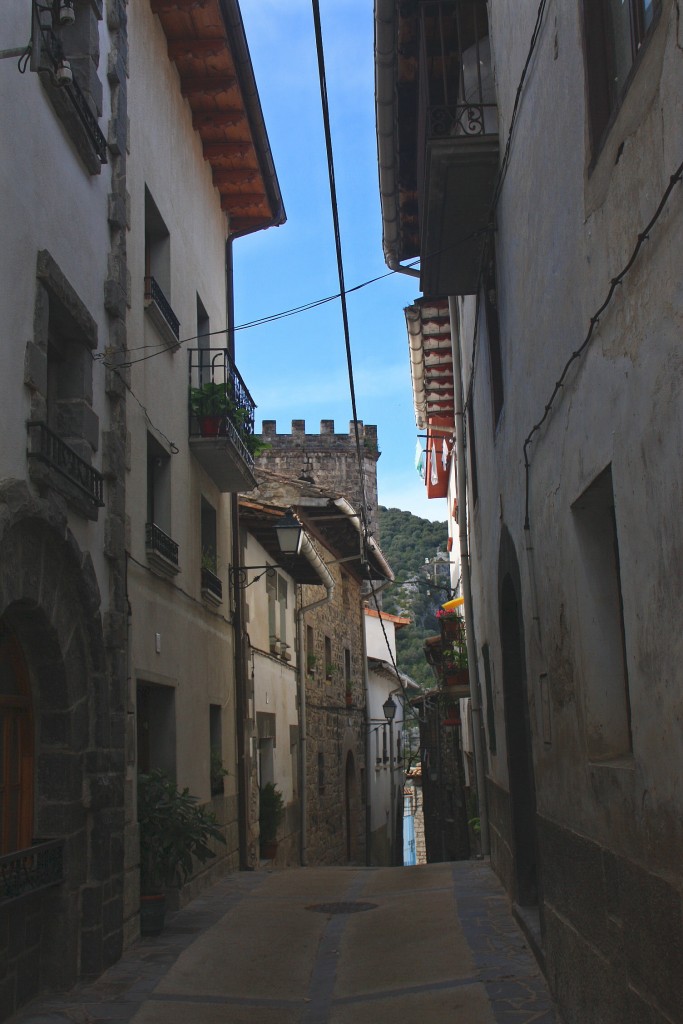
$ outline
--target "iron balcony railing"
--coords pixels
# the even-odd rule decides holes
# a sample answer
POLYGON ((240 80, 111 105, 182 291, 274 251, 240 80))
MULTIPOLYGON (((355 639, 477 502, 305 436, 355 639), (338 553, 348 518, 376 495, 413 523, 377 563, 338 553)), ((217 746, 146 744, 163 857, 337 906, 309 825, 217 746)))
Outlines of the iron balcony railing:
POLYGON ((19 898, 28 893, 33 893, 59 884, 64 880, 63 871, 63 858, 64 842, 61 838, 51 840, 36 840, 32 847, 0 856, 0 903, 19 898))
MULTIPOLYGON (((60 87, 69 98, 75 111, 91 141, 97 156, 102 164, 107 163, 107 141, 99 126, 97 119, 90 108, 84 94, 75 78, 60 87)), ((55 68, 65 56, 63 46, 52 30, 43 28, 42 33, 43 43, 55 68)))
POLYGON ((146 546, 147 550, 160 555, 175 566, 178 567, 178 556, 179 548, 177 543, 175 542, 154 523, 146 523, 146 546))
POLYGON ((421 87, 421 108, 426 110, 426 130, 429 139, 497 134, 498 126, 488 30, 487 10, 484 0, 430 0, 421 5, 421 56, 420 65, 421 87))
POLYGON ((202 566, 201 573, 201 585, 202 591, 206 591, 222 601, 222 581, 209 569, 202 566))
POLYGON ((42 421, 28 421, 29 444, 28 457, 37 459, 47 464, 65 477, 90 499, 95 506, 104 507, 103 492, 103 477, 99 472, 86 462, 63 440, 42 421))
POLYGON ((145 301, 155 303, 174 335, 176 339, 179 339, 179 332, 180 322, 158 283, 153 276, 145 276, 145 301))
POLYGON ((256 406, 227 349, 201 348, 189 350, 189 437, 230 437, 249 467, 253 465, 252 449, 254 433, 254 415, 256 406))

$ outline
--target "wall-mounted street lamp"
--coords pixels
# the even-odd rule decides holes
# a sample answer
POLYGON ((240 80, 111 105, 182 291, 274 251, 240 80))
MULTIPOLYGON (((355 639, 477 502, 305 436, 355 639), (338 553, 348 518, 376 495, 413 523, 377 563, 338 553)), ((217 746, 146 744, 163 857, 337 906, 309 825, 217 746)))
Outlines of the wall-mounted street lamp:
MULTIPOLYGON (((300 554, 303 538, 303 528, 294 515, 290 508, 274 528, 282 555, 290 557, 300 554)), ((229 573, 231 584, 238 590, 244 589, 261 579, 263 575, 273 574, 277 568, 288 568, 278 564, 267 564, 269 565, 245 566, 230 566, 229 573), (247 572, 256 570, 262 570, 259 574, 248 581, 247 572)))

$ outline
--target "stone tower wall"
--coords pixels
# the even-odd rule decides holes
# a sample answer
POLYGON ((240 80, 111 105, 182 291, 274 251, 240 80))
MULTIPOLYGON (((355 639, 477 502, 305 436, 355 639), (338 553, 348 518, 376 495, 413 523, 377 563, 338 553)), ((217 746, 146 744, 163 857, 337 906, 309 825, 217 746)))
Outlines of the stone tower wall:
MULTIPOLYGON (((262 440, 271 446, 258 457, 258 464, 264 468, 297 479, 303 479, 331 493, 341 493, 357 509, 363 503, 353 421, 349 425, 349 431, 345 434, 335 433, 334 420, 321 420, 319 434, 306 433, 305 420, 292 420, 290 433, 277 433, 276 420, 263 420, 262 440)), ((377 480, 377 462, 379 455, 376 426, 359 423, 359 436, 363 454, 364 479, 369 527, 374 539, 379 539, 377 480)))

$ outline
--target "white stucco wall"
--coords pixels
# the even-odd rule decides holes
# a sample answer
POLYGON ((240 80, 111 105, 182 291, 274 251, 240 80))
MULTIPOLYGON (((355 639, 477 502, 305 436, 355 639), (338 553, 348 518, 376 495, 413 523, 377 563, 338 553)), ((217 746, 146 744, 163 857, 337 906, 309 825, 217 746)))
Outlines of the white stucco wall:
MULTIPOLYGON (((103 165, 101 174, 91 176, 81 163, 37 76, 30 68, 20 75, 16 58, 0 60, 0 77, 3 99, 0 109, 0 136, 3 141, 3 157, 0 163, 0 190, 2 213, 2 245, 0 249, 0 318, 4 336, 0 351, 0 379, 4 383, 0 415, 0 431, 3 439, 0 476, 27 479, 27 441, 26 421, 30 418, 30 391, 23 385, 26 344, 33 339, 36 292, 36 261, 39 250, 48 250, 97 324, 99 355, 107 344, 108 321, 104 309, 104 285, 110 241, 107 219, 107 196, 111 189, 111 165, 103 165)), ((103 554, 104 509, 96 524, 69 512, 69 525, 81 548, 91 552, 100 585, 104 611, 108 605, 107 566, 103 554)), ((28 44, 30 33, 30 5, 14 3, 3 7, 2 48, 28 44)), ((105 19, 99 22, 100 50, 99 74, 103 87, 103 114, 99 123, 105 134, 110 111, 110 98, 106 72, 109 37, 105 19)), ((93 366, 93 409, 99 418, 100 436, 108 429, 108 411, 104 393, 104 368, 96 361, 93 366)), ((101 470, 101 450, 94 455, 93 465, 101 470)))
MULTIPOLYGON (((590 345, 570 370, 551 413, 530 447, 530 530, 525 530, 524 439, 541 416, 567 360, 585 339, 591 317, 608 293, 611 279, 626 265, 640 232, 654 212, 683 151, 683 64, 676 4, 664 2, 661 17, 595 166, 591 168, 579 4, 555 5, 544 24, 521 103, 508 171, 497 212, 498 283, 505 403, 497 431, 493 432, 485 324, 480 322, 474 387, 479 500, 469 511, 477 643, 490 643, 496 688, 497 752, 490 757, 490 776, 505 788, 507 775, 498 610, 498 557, 503 524, 510 530, 520 569, 539 813, 553 817, 559 811, 565 824, 663 870, 673 867, 683 848, 678 774, 670 769, 683 758, 679 688, 683 643, 680 628, 683 528, 681 519, 683 426, 681 339, 683 296, 680 273, 683 193, 678 185, 634 266, 601 319, 590 345), (587 749, 590 672, 596 653, 587 643, 580 544, 572 504, 609 464, 612 468, 633 736, 633 757, 598 763, 587 749), (540 678, 546 675, 550 689, 551 738, 545 743, 540 678)), ((498 1, 492 5, 492 36, 504 144, 518 78, 525 59, 537 4, 498 1)), ((470 382, 474 299, 462 303, 465 380, 470 382)))
MULTIPOLYGON (((227 225, 197 133, 193 130, 190 107, 181 94, 177 72, 169 58, 165 34, 148 4, 133 4, 128 9, 131 75, 129 80, 130 146, 128 173, 131 227, 128 240, 131 303, 127 325, 132 363, 129 408, 130 451, 128 480, 129 592, 133 612, 132 665, 135 681, 170 685, 175 691, 177 781, 203 800, 209 799, 209 704, 221 706, 223 763, 230 773, 225 780, 225 795, 234 798, 237 793, 233 649, 228 570, 231 559, 230 497, 219 490, 190 453, 188 442, 188 348, 196 348, 198 294, 208 314, 212 332, 226 327, 225 248, 227 225), (176 352, 167 351, 144 309, 145 243, 145 186, 149 190, 170 234, 170 287, 166 296, 180 322, 181 347, 176 352), (170 457, 170 536, 179 546, 179 573, 168 580, 150 570, 145 553, 145 524, 147 516, 147 432, 153 435, 170 457), (217 574, 223 585, 223 602, 216 608, 201 595, 201 500, 203 496, 216 509, 217 574)), ((224 333, 211 340, 216 348, 228 345, 224 333)))

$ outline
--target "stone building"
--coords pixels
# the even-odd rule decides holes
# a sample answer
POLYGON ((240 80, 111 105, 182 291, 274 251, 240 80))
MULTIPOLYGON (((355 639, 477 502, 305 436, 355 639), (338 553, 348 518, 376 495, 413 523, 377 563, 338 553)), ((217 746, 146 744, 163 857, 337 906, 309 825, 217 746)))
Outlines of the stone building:
POLYGON ((353 421, 350 421, 348 434, 335 433, 334 420, 320 420, 320 433, 306 433, 305 420, 292 420, 290 433, 278 433, 276 420, 263 420, 262 425, 262 438, 270 447, 261 457, 260 463, 275 472, 311 483, 325 490, 344 495, 355 508, 360 508, 364 497, 370 531, 379 541, 379 532, 376 464, 380 456, 376 426, 358 422, 358 434, 362 452, 363 483, 362 487, 356 444, 356 433, 353 421))
POLYGON ((65 15, 45 4, 10 4, 3 12, 3 48, 26 42, 32 24, 32 48, 0 62, 4 99, 0 113, 3 244, 0 258, 2 343, 0 347, 0 431, 3 439, 0 457, 0 963, 0 1019, 42 988, 72 985, 80 976, 97 974, 120 955, 123 941, 125 721, 126 717, 126 616, 124 539, 126 403, 124 383, 104 368, 103 356, 125 336, 125 304, 118 303, 117 268, 125 250, 125 229, 114 213, 125 166, 126 101, 123 68, 126 50, 124 4, 78 3, 65 15))
POLYGON ((346 498, 309 483, 257 468, 258 489, 253 493, 256 500, 281 509, 292 509, 319 551, 334 584, 322 600, 319 586, 301 585, 296 601, 301 614, 297 616, 296 662, 304 679, 300 688, 299 729, 300 754, 301 864, 365 863, 368 849, 369 807, 367 801, 367 719, 368 715, 364 619, 367 586, 394 578, 378 546, 370 537, 363 545, 359 516, 346 498))
POLYGON ((427 425, 444 394, 452 399, 454 450, 447 488, 449 516, 457 497, 459 513, 452 535, 467 527, 463 579, 470 574, 468 621, 475 740, 481 723, 485 753, 481 796, 487 797, 491 862, 532 931, 561 1011, 568 1023, 681 1022, 683 811, 680 783, 681 578, 683 569, 681 328, 683 324, 680 272, 683 152, 683 63, 679 5, 672 0, 561 4, 466 0, 408 5, 376 0, 377 120, 385 254, 390 267, 421 256, 415 277, 423 296, 406 311, 410 347, 422 353, 417 376, 427 425))
MULTIPOLYGON (((0 170, 3 204, 2 294, 0 508, 0 897, 0 1018, 41 989, 67 986, 110 965, 138 932, 138 860, 135 784, 138 767, 162 766, 206 802, 212 799, 210 762, 217 750, 224 761, 236 760, 232 624, 220 593, 232 552, 232 499, 252 481, 253 401, 233 362, 230 297, 231 243, 239 235, 283 222, 284 214, 237 0, 209 0, 198 9, 184 3, 84 0, 9 5, 3 19, 3 104, 0 170), (224 416, 216 437, 205 436, 187 384, 222 396, 224 416)), ((224 868, 239 862, 235 772, 214 804, 229 836, 224 868)))

